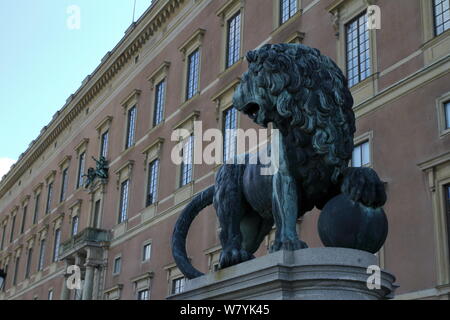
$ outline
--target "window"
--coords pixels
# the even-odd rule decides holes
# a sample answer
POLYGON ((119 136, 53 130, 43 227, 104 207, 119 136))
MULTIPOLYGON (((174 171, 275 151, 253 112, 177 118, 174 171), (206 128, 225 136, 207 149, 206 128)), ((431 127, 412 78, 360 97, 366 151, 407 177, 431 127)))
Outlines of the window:
POLYGON ((237 130, 237 111, 233 106, 225 111, 223 116, 224 122, 223 126, 224 130, 224 137, 225 139, 223 147, 223 158, 224 162, 234 157, 236 153, 237 143, 236 128, 237 130))
POLYGON ((124 180, 121 185, 120 202, 119 222, 119 223, 123 223, 127 218, 128 201, 129 187, 129 180, 124 180))
POLYGON ((233 65, 239 60, 240 56, 241 29, 241 15, 240 11, 235 14, 232 18, 228 20, 227 37, 227 59, 226 66, 227 68, 233 65))
POLYGON ((38 271, 44 270, 43 269, 45 257, 45 239, 42 239, 40 242, 40 249, 39 256, 38 267, 38 271))
POLYGON ((369 43, 369 31, 367 27, 367 17, 366 13, 364 13, 353 20, 346 25, 346 34, 347 56, 347 75, 350 87, 360 82, 368 77, 371 72, 370 44, 369 43))
POLYGON ((113 274, 119 274, 121 271, 121 257, 116 257, 118 258, 115 258, 113 266, 113 274))
POLYGON ((163 121, 163 117, 165 101, 165 91, 166 85, 165 80, 160 81, 156 86, 155 95, 155 103, 153 119, 153 126, 157 126, 159 124, 163 121))
POLYGON ((127 127, 127 131, 126 144, 125 149, 127 149, 131 147, 134 143, 135 137, 136 117, 136 113, 137 111, 136 106, 134 106, 128 110, 127 127))
POLYGON ((13 285, 14 287, 17 283, 17 279, 19 268, 20 259, 18 256, 15 261, 15 266, 13 278, 13 285))
POLYGON ((14 233, 16 220, 16 216, 15 214, 12 218, 11 230, 10 237, 10 242, 12 242, 14 237, 14 233))
POLYGON ((27 258, 26 270, 25 277, 26 279, 29 278, 31 267, 32 259, 33 249, 31 248, 28 249, 27 258))
POLYGON ((297 0, 280 0, 280 24, 284 23, 292 17, 297 11, 297 0))
POLYGON ((172 294, 176 294, 181 293, 184 291, 185 279, 186 278, 182 277, 180 278, 174 279, 172 282, 172 294))
POLYGON ((74 236, 78 233, 79 219, 79 217, 78 216, 74 216, 73 218, 72 216, 72 226, 71 235, 74 236))
POLYGON ((105 131, 101 136, 101 143, 100 152, 100 156, 105 158, 106 160, 108 153, 109 133, 109 131, 105 131))
POLYGON ((96 228, 100 228, 100 212, 101 200, 97 200, 94 205, 94 210, 93 227, 96 228))
POLYGON ((181 164, 180 175, 180 185, 181 187, 191 182, 192 181, 193 161, 193 154, 194 136, 190 135, 187 139, 182 151, 183 155, 183 160, 181 164))
POLYGON ((84 181, 84 177, 83 177, 85 169, 86 154, 87 153, 83 152, 79 155, 78 174, 77 185, 77 189, 81 187, 82 186, 84 181))
POLYGON ((450 184, 444 186, 444 192, 446 213, 447 229, 447 238, 449 246, 448 248, 450 248, 450 184))
POLYGON ((55 232, 54 244, 53 257, 52 262, 57 262, 59 258, 59 252, 61 237, 61 233, 60 229, 57 229, 55 232))
POLYGON ((49 290, 48 295, 48 300, 53 300, 53 290, 49 290))
POLYGON ((138 300, 149 300, 149 290, 147 289, 143 290, 142 290, 138 292, 138 300))
POLYGON ((146 205, 149 206, 155 203, 157 199, 157 184, 158 180, 159 160, 157 159, 155 160, 149 164, 148 170, 148 183, 147 192, 146 205))
POLYGON ((358 167, 369 166, 370 164, 370 157, 371 159, 370 150, 370 145, 369 140, 365 142, 360 144, 356 146, 355 146, 352 157, 352 167, 358 167))
POLYGON ((35 201, 35 205, 33 217, 33 224, 36 224, 39 213, 40 197, 40 193, 38 194, 36 194, 35 201))
POLYGON ((60 202, 62 202, 66 199, 68 180, 68 168, 65 168, 62 172, 61 192, 60 195, 60 202))
POLYGON ((48 184, 47 195, 46 212, 45 210, 46 214, 50 213, 51 206, 53 193, 53 182, 51 182, 48 184))
POLYGON ((449 0, 433 0, 434 19, 435 35, 437 36, 443 33, 447 30, 450 29, 450 15, 449 0))
POLYGON ((0 250, 3 250, 5 240, 6 232, 7 227, 6 224, 3 226, 2 233, 2 237, 0 246, 0 250))
POLYGON ((151 255, 151 243, 150 243, 143 245, 143 255, 142 257, 143 261, 146 261, 150 259, 151 255))
POLYGON ((3 269, 5 274, 6 274, 6 276, 3 283, 3 292, 6 288, 6 284, 8 277, 8 264, 6 264, 3 269))
POLYGON ((448 101, 444 103, 445 123, 445 129, 450 129, 450 101, 448 101))
POLYGON ((191 53, 188 57, 187 83, 186 100, 188 100, 192 98, 198 91, 199 66, 200 53, 198 48, 195 51, 191 53))
POLYGON ((21 228, 20 233, 23 234, 25 229, 27 213, 28 206, 26 204, 23 208, 23 213, 22 217, 21 228))

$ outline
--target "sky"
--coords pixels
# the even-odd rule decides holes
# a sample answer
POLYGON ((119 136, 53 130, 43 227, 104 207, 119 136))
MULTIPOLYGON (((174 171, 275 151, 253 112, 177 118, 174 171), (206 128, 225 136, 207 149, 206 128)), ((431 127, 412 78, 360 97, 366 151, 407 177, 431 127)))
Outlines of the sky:
MULTIPOLYGON (((37 138, 41 129, 49 123, 55 112, 63 107, 67 98, 79 88, 84 78, 95 70, 104 55, 118 43, 133 20, 134 0, 16 0, 12 1, 0 0, 0 180, 10 167, 28 147, 31 141, 37 138)), ((135 21, 150 5, 152 0, 136 0, 135 21)))

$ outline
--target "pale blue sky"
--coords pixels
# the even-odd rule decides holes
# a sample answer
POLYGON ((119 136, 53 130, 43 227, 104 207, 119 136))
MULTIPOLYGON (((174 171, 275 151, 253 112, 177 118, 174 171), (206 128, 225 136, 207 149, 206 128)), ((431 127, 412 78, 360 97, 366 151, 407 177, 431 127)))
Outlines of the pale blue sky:
MULTIPOLYGON (((134 0, 0 0, 0 7, 0 172, 0 179, 3 174, 1 166, 5 162, 5 158, 17 160, 20 154, 26 150, 29 143, 37 137, 42 127, 48 124, 53 114, 63 106, 67 98, 80 87, 82 80, 95 69, 104 55, 116 45, 132 22, 134 0), (70 30, 67 26, 68 15, 67 8, 72 5, 80 7, 80 30, 70 30)), ((152 0, 136 0, 136 20, 149 6, 152 0)))

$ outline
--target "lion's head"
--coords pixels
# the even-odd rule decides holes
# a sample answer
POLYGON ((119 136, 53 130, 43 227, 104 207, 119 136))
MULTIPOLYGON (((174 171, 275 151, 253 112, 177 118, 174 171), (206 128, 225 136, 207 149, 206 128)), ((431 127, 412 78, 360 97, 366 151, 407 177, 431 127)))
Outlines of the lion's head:
MULTIPOLYGON (((355 130, 355 117, 352 110, 353 100, 347 84, 347 80, 337 65, 329 58, 321 54, 319 50, 298 44, 268 44, 247 54, 249 69, 243 76, 240 84, 236 90, 233 99, 234 106, 240 111, 246 114, 256 123, 265 127, 270 122, 285 135, 294 130, 301 132, 302 140, 307 140, 317 154, 321 155, 326 164, 342 168, 346 166, 351 156, 353 148, 353 137, 355 130)), ((334 172, 333 180, 337 179, 338 172, 334 172)))

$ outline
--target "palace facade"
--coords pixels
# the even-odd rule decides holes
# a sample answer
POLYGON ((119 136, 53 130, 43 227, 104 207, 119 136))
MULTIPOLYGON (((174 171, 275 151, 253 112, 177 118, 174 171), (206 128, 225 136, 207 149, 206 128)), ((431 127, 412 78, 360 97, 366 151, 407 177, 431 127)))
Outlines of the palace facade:
MULTIPOLYGON (((213 184, 217 165, 173 164, 171 153, 178 141, 171 139, 175 129, 193 130, 194 121, 202 121, 203 129, 255 128, 252 121, 232 108, 232 93, 247 66, 244 53, 268 43, 302 43, 316 48, 336 61, 348 77, 354 99, 357 128, 352 166, 372 166, 386 185, 388 201, 385 207, 389 222, 389 237, 378 255, 380 266, 397 275, 398 299, 448 299, 450 295, 449 221, 450 217, 450 36, 449 0, 159 0, 154 2, 137 22, 132 24, 116 47, 105 55, 100 64, 42 130, 0 183, 0 266, 8 275, 0 299, 163 299, 184 289, 184 279, 174 263, 170 248, 173 227, 180 212, 194 195, 213 184), (109 162, 108 178, 96 179, 85 189, 85 175, 101 156, 109 162), (67 285, 69 267, 82 279, 80 288, 67 285)), ((204 272, 216 272, 220 251, 217 220, 210 206, 194 221, 188 240, 188 252, 194 265, 204 272)), ((322 246, 317 233, 318 212, 313 211, 298 221, 298 230, 310 247, 322 246)), ((193 135, 183 141, 188 147, 183 159, 192 158, 193 135)), ((270 234, 258 252, 265 255, 272 240, 270 234)), ((224 153, 233 148, 233 139, 225 139, 224 153)))

